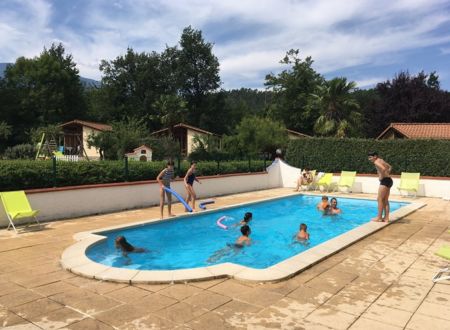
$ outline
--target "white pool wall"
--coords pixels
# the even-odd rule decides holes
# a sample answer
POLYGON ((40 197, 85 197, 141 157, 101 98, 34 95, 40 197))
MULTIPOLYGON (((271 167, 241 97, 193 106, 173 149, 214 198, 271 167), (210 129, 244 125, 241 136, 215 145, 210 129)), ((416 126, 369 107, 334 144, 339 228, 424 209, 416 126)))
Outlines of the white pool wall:
MULTIPOLYGON (((70 187, 39 189, 26 191, 32 208, 40 210, 39 219, 45 221, 78 217, 153 206, 159 204, 159 187, 157 181, 145 181, 141 182, 121 183, 70 187)), ((268 168, 266 173, 251 173, 200 177, 202 184, 196 184, 195 188, 200 199, 217 196, 283 187, 295 187, 301 169, 293 167, 282 161, 276 160, 268 168)), ((446 198, 450 197, 450 178, 431 179, 427 178, 420 180, 418 196, 446 198)), ((352 191, 356 192, 376 194, 380 183, 375 175, 357 175, 352 191)), ((185 192, 182 179, 172 183, 172 187, 184 197, 185 192)), ((398 188, 400 178, 393 176, 394 184, 391 190, 391 195, 399 195, 398 188)), ((0 227, 5 227, 8 223, 3 207, 0 207, 0 227)), ((333 181, 338 182, 340 176, 335 174, 333 181)))

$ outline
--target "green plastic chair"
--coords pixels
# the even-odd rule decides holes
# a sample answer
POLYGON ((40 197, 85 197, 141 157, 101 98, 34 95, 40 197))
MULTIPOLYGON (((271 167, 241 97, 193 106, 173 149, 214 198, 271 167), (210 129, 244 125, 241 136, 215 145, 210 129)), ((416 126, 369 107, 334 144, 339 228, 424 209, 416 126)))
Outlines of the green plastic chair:
POLYGON ((32 218, 41 226, 39 222, 36 217, 40 210, 33 210, 30 205, 24 191, 13 191, 11 192, 4 192, 0 193, 0 197, 2 201, 5 211, 9 221, 9 226, 8 224, 7 231, 11 226, 17 234, 16 228, 14 225, 14 221, 19 219, 26 218, 32 218))
MULTIPOLYGON (((446 280, 450 280, 450 267, 445 267, 447 268, 440 269, 438 273, 433 277, 433 282, 437 282, 446 280)), ((442 246, 435 254, 450 261, 450 246, 442 246)))
POLYGON ((419 187, 419 185, 420 173, 413 173, 403 172, 401 173, 400 184, 398 188, 401 194, 403 190, 407 192, 407 194, 412 193, 416 198, 419 187))
POLYGON ((327 189, 327 192, 331 187, 332 185, 333 173, 325 173, 317 182, 317 187, 319 188, 322 186, 327 189))
POLYGON ((342 171, 340 177, 339 181, 337 185, 338 189, 343 187, 348 189, 346 190, 351 193, 351 189, 354 183, 357 171, 342 171))

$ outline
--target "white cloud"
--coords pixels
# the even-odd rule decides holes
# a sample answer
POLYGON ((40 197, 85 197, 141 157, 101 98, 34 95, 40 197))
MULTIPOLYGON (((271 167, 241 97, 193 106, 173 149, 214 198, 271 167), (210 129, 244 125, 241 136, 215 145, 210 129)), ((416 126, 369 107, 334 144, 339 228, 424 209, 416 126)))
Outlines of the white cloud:
POLYGON ((450 54, 450 47, 444 47, 439 50, 441 50, 441 54, 447 55, 445 54, 450 54))
POLYGON ((349 0, 345 1, 323 0, 294 1, 290 0, 248 0, 244 1, 200 0, 183 1, 169 0, 128 0, 93 0, 77 7, 66 19, 57 16, 59 1, 8 1, 9 7, 0 2, 0 61, 12 61, 20 55, 31 56, 38 55, 44 45, 48 45, 55 40, 62 40, 68 52, 72 53, 83 76, 100 79, 98 68, 101 59, 110 60, 123 53, 129 45, 139 51, 161 51, 167 45, 176 44, 184 27, 190 25, 203 31, 206 40, 215 43, 214 52, 221 62, 221 76, 226 88, 263 85, 265 74, 281 69, 279 61, 290 48, 299 49, 302 56, 311 55, 315 61, 315 68, 323 74, 360 65, 369 66, 382 64, 386 61, 395 62, 403 59, 401 52, 424 47, 439 46, 444 55, 449 53, 447 48, 441 48, 450 41, 448 34, 438 32, 440 28, 450 26, 450 17, 447 0, 401 0, 393 1, 349 0))
POLYGON ((385 81, 389 79, 390 78, 382 77, 372 77, 370 78, 365 78, 357 80, 354 82, 357 84, 357 88, 366 88, 373 87, 377 84, 385 81))

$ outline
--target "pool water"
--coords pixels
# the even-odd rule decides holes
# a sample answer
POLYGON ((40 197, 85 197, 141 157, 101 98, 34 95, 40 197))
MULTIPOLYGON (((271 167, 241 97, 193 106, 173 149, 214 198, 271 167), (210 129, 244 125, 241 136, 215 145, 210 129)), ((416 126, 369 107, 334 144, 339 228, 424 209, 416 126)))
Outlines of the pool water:
MULTIPOLYGON (((320 196, 295 195, 290 197, 250 204, 243 206, 196 215, 192 217, 181 218, 114 231, 99 234, 107 236, 107 240, 93 246, 87 252, 87 256, 96 262, 110 266, 133 269, 150 270, 169 270, 202 267, 228 262, 259 269, 266 268, 273 265, 368 222, 377 212, 377 201, 343 198, 338 198, 338 205, 343 214, 332 216, 325 216, 315 208, 320 201, 320 196), (229 216, 236 220, 225 220, 226 225, 237 223, 243 218, 245 212, 252 212, 254 218, 250 221, 252 245, 244 248, 233 248, 232 245, 240 235, 240 227, 230 227, 226 231, 216 224, 217 219, 223 216, 229 216), (125 258, 114 246, 114 238, 122 234, 134 246, 148 249, 146 253, 131 253, 125 258), (310 238, 309 244, 300 244, 293 239, 301 223, 307 224, 310 238)), ((409 203, 390 202, 391 212, 409 203)))

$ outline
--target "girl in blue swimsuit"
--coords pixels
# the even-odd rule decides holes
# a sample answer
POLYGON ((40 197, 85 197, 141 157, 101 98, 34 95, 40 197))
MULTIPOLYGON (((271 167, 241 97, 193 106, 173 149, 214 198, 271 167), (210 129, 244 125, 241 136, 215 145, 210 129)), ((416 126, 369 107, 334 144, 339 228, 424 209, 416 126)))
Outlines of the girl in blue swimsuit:
POLYGON ((187 195, 186 200, 185 200, 188 205, 191 200, 192 202, 192 210, 195 211, 195 205, 196 197, 197 197, 193 187, 194 181, 196 181, 201 184, 201 183, 196 176, 196 162, 192 161, 190 167, 186 173, 184 180, 187 195))

